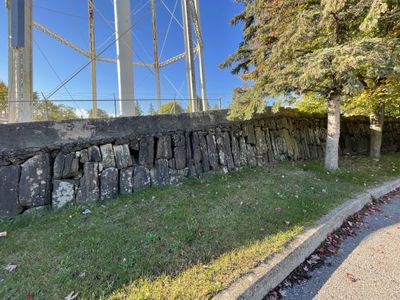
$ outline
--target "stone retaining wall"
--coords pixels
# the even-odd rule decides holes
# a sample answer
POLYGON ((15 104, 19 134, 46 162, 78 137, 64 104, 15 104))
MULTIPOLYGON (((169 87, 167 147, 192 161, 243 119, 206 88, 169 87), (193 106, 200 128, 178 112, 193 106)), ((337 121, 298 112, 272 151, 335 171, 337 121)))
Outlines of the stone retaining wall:
MULTIPOLYGON (((0 217, 12 217, 28 209, 48 205, 58 208, 70 203, 83 204, 110 199, 120 194, 127 194, 147 187, 151 185, 160 186, 177 183, 188 177, 196 178, 211 174, 224 173, 239 167, 252 166, 264 166, 272 162, 288 160, 302 160, 323 158, 326 135, 326 117, 305 115, 290 111, 284 111, 278 114, 268 113, 256 116, 252 121, 232 122, 226 120, 226 111, 174 116, 163 116, 124 118, 105 120, 80 120, 60 122, 43 122, 20 124, 0 125, 0 217)), ((351 118, 342 120, 341 153, 364 153, 368 150, 369 130, 369 122, 367 118, 351 118)), ((385 125, 383 151, 400 151, 400 120, 388 120, 385 125)))

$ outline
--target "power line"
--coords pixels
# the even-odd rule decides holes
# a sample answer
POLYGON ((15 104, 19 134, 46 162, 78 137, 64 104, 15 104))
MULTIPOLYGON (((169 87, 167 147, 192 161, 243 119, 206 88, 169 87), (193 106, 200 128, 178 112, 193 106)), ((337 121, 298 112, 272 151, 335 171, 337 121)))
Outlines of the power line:
POLYGON ((35 8, 37 8, 45 10, 58 14, 72 17, 82 19, 86 19, 86 17, 72 14, 57 10, 45 7, 38 5, 34 5, 35 8))
MULTIPOLYGON (((173 18, 171 15, 167 29, 162 46, 160 53, 160 61, 162 57, 162 56, 166 43, 167 39, 169 35, 169 34, 173 19, 173 18)), ((175 3, 173 10, 173 14, 175 14, 178 2, 178 0, 176 0, 175 3)))
MULTIPOLYGON (((61 84, 62 80, 61 78, 58 74, 47 57, 44 52, 41 48, 39 44, 39 42, 38 44, 34 38, 34 42, 37 47, 38 47, 39 51, 51 69, 60 82, 61 84)), ((81 109, 80 108, 76 101, 75 103, 73 96, 72 95, 66 86, 64 85, 63 87, 70 97, 74 102, 75 106, 76 104, 77 109, 81 109)))
POLYGON ((115 43, 126 34, 136 25, 145 17, 143 15, 139 20, 124 32, 120 35, 102 50, 92 59, 91 59, 76 71, 70 75, 70 77, 65 80, 50 93, 46 98, 48 99, 51 97, 66 84, 72 80, 74 78, 89 65, 90 65, 93 59, 95 59, 106 51, 115 43))
MULTIPOLYGON (((172 82, 165 74, 162 74, 163 76, 170 85, 175 91, 177 93, 183 98, 183 96, 181 93, 172 82)), ((95 10, 98 12, 108 26, 112 28, 111 21, 110 21, 102 14, 98 8, 94 5, 95 10)), ((150 72, 154 75, 155 73, 155 71, 147 66, 147 65, 144 61, 140 56, 140 55, 135 52, 135 53, 138 58, 150 72)), ((143 49, 145 53, 147 53, 148 56, 150 56, 146 50, 144 46, 139 39, 138 40, 136 36, 137 35, 133 34, 133 37, 139 41, 139 43, 143 49)), ((147 0, 145 4, 147 4, 146 5, 142 5, 141 10, 151 1, 147 0)), ((131 46, 129 45, 125 45, 129 47, 131 46)))

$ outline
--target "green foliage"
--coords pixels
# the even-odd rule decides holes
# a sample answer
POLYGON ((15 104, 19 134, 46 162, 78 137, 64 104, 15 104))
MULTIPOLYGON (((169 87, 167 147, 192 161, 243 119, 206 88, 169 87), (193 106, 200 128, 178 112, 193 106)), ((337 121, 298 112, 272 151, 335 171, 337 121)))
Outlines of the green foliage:
POLYGON ((344 113, 347 115, 369 115, 379 110, 379 108, 383 106, 385 110, 385 115, 393 117, 400 117, 400 77, 391 77, 381 82, 378 86, 371 88, 365 90, 344 102, 344 113))
POLYGON ((0 81, 0 112, 5 111, 6 111, 8 106, 7 101, 8 89, 6 85, 3 81, 0 81))
POLYGON ((160 111, 161 114, 174 114, 183 113, 184 111, 184 110, 177 100, 173 100, 161 106, 160 111))
MULTIPOLYGON (((97 109, 97 118, 110 118, 110 116, 105 110, 98 108, 97 109)), ((93 109, 89 109, 88 112, 88 117, 90 118, 94 118, 93 109)))
POLYGON ((33 110, 34 108, 33 117, 34 121, 41 121, 50 120, 57 121, 71 119, 77 119, 78 117, 75 112, 73 108, 66 106, 62 104, 56 104, 51 101, 43 101, 35 100, 33 104, 33 110))
MULTIPOLYGON (((383 106, 385 110, 385 115, 391 117, 400 117, 400 77, 390 77, 390 78, 380 81, 377 86, 368 88, 357 94, 344 100, 342 107, 342 112, 347 116, 367 116, 378 111, 381 106, 383 106)), ((326 113, 326 98, 315 93, 307 93, 295 102, 295 107, 301 111, 305 112, 326 113)))
POLYGON ((149 110, 149 115, 156 115, 156 109, 155 111, 154 107, 152 103, 150 103, 149 110))
POLYGON ((302 112, 326 114, 327 110, 326 103, 326 98, 315 93, 307 93, 302 97, 298 99, 295 103, 295 108, 302 112))
MULTIPOLYGON (((76 114, 74 109, 65 105, 61 104, 57 104, 51 101, 46 101, 40 100, 37 92, 33 92, 33 120, 38 121, 52 120, 56 120, 77 119, 78 117, 76 114)), ((6 84, 2 81, 0 81, 0 111, 8 111, 8 103, 7 99, 8 95, 8 88, 6 84)))
POLYGON ((252 1, 242 1, 245 5, 245 11, 233 20, 244 22, 244 39, 236 52, 224 62, 223 67, 231 67, 233 73, 243 72, 242 78, 253 81, 253 85, 240 93, 236 93, 231 106, 230 118, 249 118, 252 114, 263 110, 265 97, 312 94, 327 98, 336 95, 348 97, 358 94, 384 79, 399 73, 400 57, 400 2, 396 0, 256 0, 252 1))

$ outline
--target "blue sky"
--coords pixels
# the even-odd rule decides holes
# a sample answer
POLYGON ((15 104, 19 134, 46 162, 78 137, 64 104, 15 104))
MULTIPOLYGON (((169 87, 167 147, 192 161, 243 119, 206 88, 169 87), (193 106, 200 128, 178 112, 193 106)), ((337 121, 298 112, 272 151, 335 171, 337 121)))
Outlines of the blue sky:
MULTIPOLYGON (((223 105, 227 106, 231 98, 233 88, 243 84, 239 78, 230 74, 228 70, 222 70, 217 67, 230 54, 234 51, 242 39, 241 26, 231 26, 229 20, 243 8, 232 0, 199 0, 201 9, 201 18, 203 34, 206 77, 208 97, 212 99, 222 97, 223 105)), ((59 76, 63 81, 89 60, 35 29, 34 36, 33 66, 34 70, 34 91, 47 95, 60 84, 59 76)), ((87 1, 79 0, 34 0, 34 19, 84 49, 88 49, 87 1)), ((147 0, 131 1, 132 11, 134 61, 151 63, 153 50, 152 46, 150 5, 146 5, 147 0)), ((96 49, 100 51, 114 40, 113 13, 113 0, 95 0, 96 49)), ((187 93, 184 60, 162 69, 162 98, 187 98, 187 93), (169 85, 168 80, 172 82, 174 86, 169 85)), ((112 99, 114 94, 118 96, 116 64, 98 62, 97 67, 98 99, 112 99)), ((77 101, 83 99, 91 99, 90 68, 88 67, 65 86, 76 101, 69 104, 75 108, 90 108, 90 103, 77 101)), ((152 99, 156 98, 154 76, 148 69, 135 67, 134 73, 136 99, 152 99)), ((173 20, 161 57, 161 61, 179 54, 184 51, 182 30, 177 23, 173 20)), ((7 13, 4 5, 0 5, 0 80, 7 81, 7 13)), ((158 20, 158 39, 160 52, 163 45, 170 19, 170 15, 161 0, 156 0, 158 20)), ((180 0, 163 0, 172 12, 177 1, 176 14, 177 19, 181 20, 180 0)), ((62 89, 51 98, 72 100, 65 89, 62 89)), ((115 58, 115 45, 113 44, 102 56, 115 58)), ((98 107, 113 112, 113 103, 100 102, 98 107)), ((143 102, 142 107, 146 112, 149 102, 143 102)), ((211 100, 211 104, 217 103, 211 100)))

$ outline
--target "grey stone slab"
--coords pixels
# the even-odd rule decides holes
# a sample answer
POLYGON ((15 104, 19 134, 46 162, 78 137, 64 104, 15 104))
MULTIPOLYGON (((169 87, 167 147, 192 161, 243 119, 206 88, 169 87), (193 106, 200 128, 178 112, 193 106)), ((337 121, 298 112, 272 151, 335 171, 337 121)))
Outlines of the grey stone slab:
POLYGON ((99 147, 94 145, 94 146, 89 147, 87 151, 88 151, 88 161, 91 162, 101 162, 102 160, 102 159, 99 147))
POLYGON ((174 148, 174 156, 175 164, 174 168, 178 169, 179 170, 184 169, 186 166, 187 161, 186 160, 187 155, 186 154, 186 148, 183 146, 178 146, 174 148))
POLYGON ((119 170, 129 167, 133 165, 133 163, 130 152, 129 148, 130 147, 126 144, 122 145, 116 145, 114 146, 114 150, 116 165, 119 170))
POLYGON ((149 169, 143 166, 136 166, 135 168, 134 166, 133 185, 134 191, 136 191, 150 186, 151 184, 151 178, 149 169))
POLYGON ((0 167, 0 218, 7 217, 12 217, 16 216, 19 211, 18 198, 18 184, 19 180, 20 170, 19 166, 8 166, 0 167))
POLYGON ((152 168, 154 163, 154 155, 155 157, 154 151, 155 153, 154 144, 154 137, 150 136, 146 137, 144 137, 140 140, 139 151, 139 164, 148 168, 152 168))
POLYGON ((106 144, 100 146, 101 156, 102 154, 102 160, 101 162, 104 169, 114 167, 116 166, 115 162, 115 158, 112 144, 106 144))
POLYGON ((220 169, 219 162, 219 155, 217 149, 216 140, 215 135, 211 134, 208 134, 206 137, 208 149, 209 158, 209 162, 212 170, 218 170, 220 169))
POLYGON ((158 186, 164 186, 170 183, 169 165, 167 159, 160 159, 155 161, 155 165, 153 169, 151 169, 151 181, 153 185, 158 186))
POLYGON ((50 157, 48 153, 42 153, 29 159, 22 164, 21 176, 19 184, 19 204, 24 207, 35 207, 50 204, 51 200, 51 182, 50 161, 50 157))
POLYGON ((58 153, 54 161, 53 168, 53 178, 56 179, 61 179, 63 175, 64 165, 65 160, 65 156, 62 152, 58 153))
POLYGON ((83 163, 89 162, 89 154, 87 149, 84 149, 80 151, 80 163, 85 164, 83 163))
POLYGON ((107 168, 103 170, 100 176, 100 200, 105 200, 113 198, 117 196, 118 194, 119 177, 119 173, 117 168, 111 167, 112 168, 107 168))
POLYGON ((99 200, 100 191, 99 180, 99 163, 92 162, 84 163, 84 170, 83 175, 80 179, 79 187, 76 196, 76 202, 80 204, 85 204, 97 201, 99 200))
POLYGON ((72 180, 55 180, 53 181, 52 202, 52 207, 57 209, 75 201, 76 183, 72 180))
POLYGON ((63 174, 62 178, 72 178, 78 175, 79 175, 79 159, 76 155, 76 153, 70 153, 65 156, 64 163, 63 174))
POLYGON ((120 170, 119 186, 121 195, 122 194, 127 194, 132 193, 133 189, 133 167, 130 167, 120 170))
POLYGON ((157 145, 156 158, 157 159, 168 159, 172 158, 172 142, 170 134, 165 136, 163 136, 159 137, 157 145))

